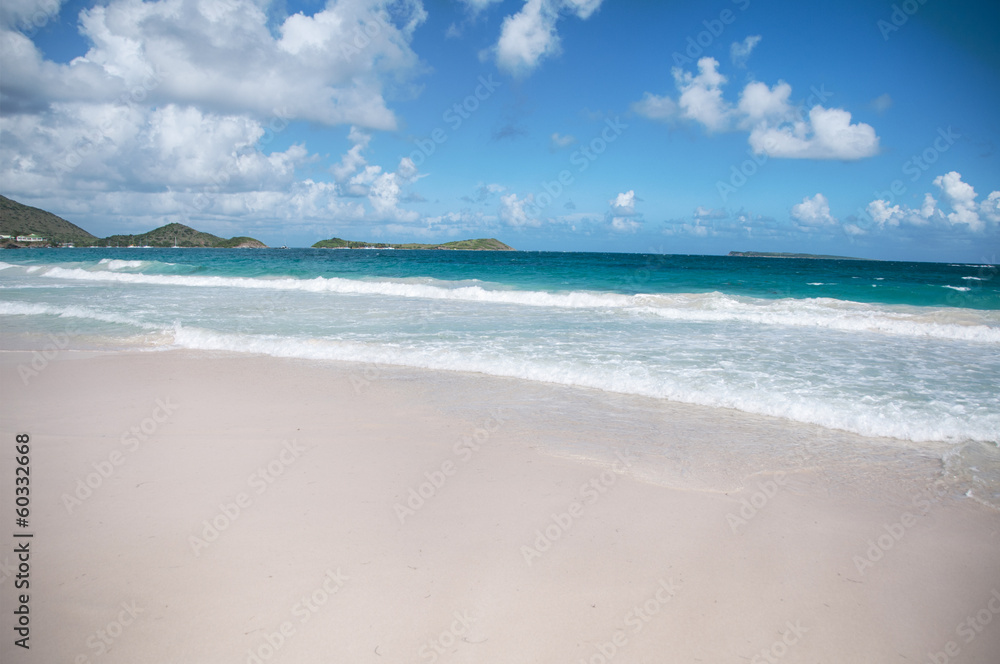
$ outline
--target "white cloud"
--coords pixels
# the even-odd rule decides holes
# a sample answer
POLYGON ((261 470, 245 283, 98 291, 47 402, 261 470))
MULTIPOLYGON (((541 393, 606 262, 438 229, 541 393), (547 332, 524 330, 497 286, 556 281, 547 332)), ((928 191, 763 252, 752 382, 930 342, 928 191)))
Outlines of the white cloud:
POLYGON ((367 165, 367 160, 362 154, 370 142, 371 135, 352 126, 348 135, 348 139, 352 146, 344 155, 339 163, 331 167, 331 173, 338 182, 342 182, 352 176, 361 168, 367 165))
POLYGON ((728 80, 717 71, 719 63, 712 57, 702 57, 697 64, 699 72, 696 76, 677 67, 673 68, 673 75, 678 89, 681 93, 678 102, 682 112, 682 116, 700 122, 710 131, 722 131, 729 127, 731 108, 722 98, 721 86, 728 80))
POLYGON ((628 192, 620 193, 613 199, 609 202, 613 214, 620 216, 635 216, 635 206, 636 198, 634 190, 629 190, 628 192))
POLYGON ((534 199, 533 194, 528 194, 524 199, 518 200, 516 193, 511 193, 500 197, 499 219, 508 225, 518 227, 539 225, 538 221, 530 216, 525 208, 534 206, 534 199))
POLYGON ((749 35, 741 42, 735 42, 731 44, 730 51, 731 59, 734 65, 742 68, 746 66, 746 62, 754 48, 761 40, 761 35, 749 35))
POLYGON ((840 109, 828 109, 816 104, 810 111, 808 121, 797 121, 773 126, 762 124, 752 129, 749 141, 755 153, 767 155, 771 157, 854 160, 872 156, 879 152, 879 139, 871 126, 864 123, 851 124, 851 113, 840 109))
POLYGON ((879 139, 873 127, 864 123, 852 123, 850 113, 842 109, 828 109, 816 103, 804 117, 802 108, 791 104, 791 86, 781 80, 771 88, 761 82, 753 81, 744 86, 736 108, 724 99, 722 89, 728 79, 718 72, 718 61, 710 57, 702 57, 697 64, 697 76, 676 66, 672 71, 676 87, 680 94, 676 102, 668 97, 646 92, 641 100, 631 104, 632 111, 653 120, 670 120, 676 117, 691 119, 701 124, 711 133, 736 129, 749 130, 748 142, 755 153, 780 158, 797 158, 855 160, 876 155, 879 150, 879 139))
POLYGON ((809 226, 818 226, 832 224, 836 223, 837 220, 831 216, 830 211, 829 202, 823 194, 818 193, 811 198, 806 196, 802 202, 793 206, 791 210, 791 217, 802 224, 809 226))
POLYGON ((985 224, 980 218, 975 200, 977 196, 972 186, 962 181, 960 173, 953 171, 934 179, 933 183, 941 189, 953 211, 945 216, 952 225, 965 224, 974 232, 979 232, 985 229, 985 224))
POLYGON ((942 190, 945 207, 939 207, 938 202, 931 193, 925 193, 921 206, 917 208, 911 208, 904 204, 891 205, 888 201, 877 199, 868 204, 865 211, 880 228, 897 227, 904 223, 917 226, 924 226, 931 223, 946 224, 952 227, 965 226, 971 231, 978 233, 986 230, 986 222, 1000 222, 1000 191, 993 191, 980 203, 976 203, 977 195, 972 186, 964 182, 960 173, 953 171, 935 178, 933 183, 942 190))
POLYGON ((884 93, 873 100, 872 103, 873 108, 879 113, 883 113, 891 107, 893 102, 891 97, 888 93, 884 93))
POLYGON ((637 198, 633 189, 619 194, 608 202, 610 207, 605 219, 611 230, 618 232, 635 232, 641 228, 643 224, 642 215, 636 211, 637 198))
POLYGON ((697 206, 694 212, 694 217, 699 220, 706 219, 725 219, 730 215, 723 209, 706 208, 701 206, 697 206))
POLYGON ((613 216, 611 219, 611 229, 618 232, 635 232, 642 227, 642 223, 634 219, 627 217, 621 217, 613 216))
POLYGON ((514 75, 524 75, 535 69, 543 58, 558 54, 561 48, 556 26, 562 12, 570 13, 581 19, 588 19, 600 5, 603 0, 527 0, 518 13, 506 17, 503 22, 499 39, 493 50, 498 67, 514 75))
POLYGON ((666 96, 658 96, 647 91, 640 101, 634 102, 630 105, 631 110, 639 115, 652 120, 663 121, 669 120, 675 117, 678 111, 677 104, 670 98, 666 96))
POLYGON ((887 201, 879 199, 871 202, 867 207, 866 211, 879 226, 898 226, 901 220, 905 215, 899 205, 890 206, 887 201))
POLYGON ((556 150, 571 146, 577 142, 577 139, 571 135, 561 135, 558 133, 553 133, 550 138, 551 149, 556 150))
POLYGON ((793 114, 794 109, 789 103, 789 98, 791 94, 791 86, 782 81, 770 88, 766 84, 759 82, 752 82, 746 85, 740 97, 738 108, 742 116, 742 124, 747 127, 753 127, 762 122, 779 122, 788 118, 793 114))
POLYGON ((34 30, 43 27, 49 22, 57 18, 62 4, 62 0, 5 0, 0 5, 0 26, 27 31, 34 30))
POLYGON ((406 222, 414 222, 420 217, 416 212, 403 210, 398 208, 401 191, 399 184, 399 176, 395 173, 382 173, 372 182, 368 195, 368 199, 378 220, 392 220, 406 222))
POLYGON ((287 17, 271 34, 267 15, 251 0, 208 1, 166 0, 157 1, 115 0, 80 12, 80 32, 92 45, 85 55, 63 65, 44 60, 31 41, 6 29, 0 37, 0 53, 6 66, 2 90, 8 108, 44 109, 52 101, 111 101, 149 80, 147 103, 197 106, 205 112, 271 117, 280 108, 286 117, 331 125, 348 123, 376 129, 395 129, 396 117, 383 100, 383 79, 403 79, 417 71, 418 59, 410 46, 413 31, 427 16, 418 0, 403 0, 393 5, 392 18, 381 2, 366 0, 335 0, 311 17, 300 13, 287 17))
POLYGON ((418 177, 418 168, 409 157, 402 157, 399 165, 397 168, 397 172, 402 179, 409 182, 415 181, 418 177))
POLYGON ((476 14, 489 7, 490 5, 502 2, 502 0, 460 0, 461 3, 465 5, 471 11, 476 14))
POLYGON ((982 203, 980 207, 981 215, 990 221, 995 223, 1000 222, 1000 191, 992 191, 982 203))

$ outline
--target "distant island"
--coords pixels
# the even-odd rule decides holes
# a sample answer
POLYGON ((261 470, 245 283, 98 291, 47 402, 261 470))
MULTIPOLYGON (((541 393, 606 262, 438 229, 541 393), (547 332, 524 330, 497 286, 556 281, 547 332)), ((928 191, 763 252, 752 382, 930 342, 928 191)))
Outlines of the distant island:
POLYGON ((143 234, 135 235, 114 235, 94 241, 90 246, 105 247, 179 247, 190 248, 194 247, 207 248, 268 248, 265 244, 251 237, 241 236, 224 239, 211 234, 199 231, 179 223, 171 223, 143 234))
MULTIPOLYGON (((177 223, 171 223, 142 234, 118 234, 103 238, 99 238, 63 218, 41 209, 25 205, 0 195, 0 248, 79 247, 232 248, 269 248, 265 244, 251 237, 241 236, 226 239, 177 223)), ((516 251, 511 247, 493 238, 463 240, 433 244, 414 243, 398 244, 362 242, 331 238, 314 244, 312 248, 341 249, 463 250, 484 251, 516 251)))
POLYGON ((315 243, 311 248, 334 249, 391 249, 414 250, 456 250, 479 251, 516 251, 513 248, 493 238, 462 240, 436 244, 409 243, 403 244, 376 243, 344 240, 339 238, 332 238, 315 243))
POLYGON ((0 195, 0 246, 6 247, 37 246, 60 246, 74 244, 87 247, 98 238, 76 225, 49 212, 22 204, 0 195))
POLYGON ((208 233, 201 232, 180 223, 172 223, 142 234, 119 234, 100 239, 71 222, 49 212, 21 204, 0 194, 0 247, 7 248, 38 247, 142 247, 267 248, 265 244, 253 238, 243 236, 224 239, 208 233))
POLYGON ((762 258, 787 258, 810 259, 856 260, 862 261, 874 259, 828 255, 820 255, 801 253, 763 252, 746 251, 742 252, 734 251, 730 251, 728 256, 762 258))

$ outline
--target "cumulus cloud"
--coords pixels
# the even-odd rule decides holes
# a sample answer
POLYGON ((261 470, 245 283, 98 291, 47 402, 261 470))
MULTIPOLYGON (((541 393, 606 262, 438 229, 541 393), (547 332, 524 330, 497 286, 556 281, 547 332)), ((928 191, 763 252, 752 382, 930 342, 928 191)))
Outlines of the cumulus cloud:
POLYGON ((749 141, 755 153, 782 158, 798 158, 855 160, 876 155, 879 149, 879 139, 871 126, 864 123, 851 124, 851 114, 841 109, 827 109, 816 104, 809 112, 808 119, 772 126, 765 124, 759 125, 752 130, 749 141))
POLYGON ((530 193, 523 199, 519 200, 516 193, 511 193, 500 197, 499 217, 501 221, 510 226, 519 227, 539 225, 536 219, 535 219, 528 214, 528 209, 534 207, 534 196, 530 193))
POLYGON ((342 182, 355 174, 361 168, 367 166, 367 161, 363 154, 369 143, 371 138, 370 134, 360 130, 352 125, 348 138, 352 146, 342 158, 340 162, 331 167, 331 172, 338 182, 342 182))
POLYGON ((895 227, 905 223, 917 226, 927 225, 930 219, 938 213, 936 201, 928 192, 925 196, 922 206, 918 209, 914 209, 898 204, 892 205, 887 201, 880 199, 870 202, 865 211, 880 228, 889 227, 895 227))
POLYGON ((85 53, 65 64, 48 61, 20 26, 46 4, 17 0, 0 10, 0 59, 4 64, 0 100, 5 112, 0 118, 0 174, 8 194, 41 202, 39 191, 85 219, 88 213, 145 219, 155 211, 157 223, 193 217, 214 222, 224 214, 243 218, 342 219, 382 218, 408 222, 415 216, 397 205, 406 198, 401 189, 419 177, 414 164, 404 158, 394 173, 369 164, 365 155, 373 130, 393 129, 398 125, 382 94, 387 87, 405 85, 420 67, 410 45, 414 30, 427 16, 419 0, 332 0, 313 14, 296 13, 274 23, 256 0, 228 0, 224 4, 202 0, 111 0, 80 12, 78 30, 89 45, 85 53), (334 182, 299 181, 296 170, 321 158, 299 143, 277 151, 270 143, 295 120, 331 125, 350 124, 349 149, 329 169, 334 182))
POLYGON ((527 0, 519 12, 504 19, 499 39, 493 50, 498 67, 513 75, 525 75, 535 69, 543 58, 558 54, 561 48, 560 40, 555 26, 563 13, 574 15, 581 19, 588 19, 599 7, 603 0, 527 0))
POLYGON ((265 118, 281 107, 290 119, 302 119, 330 125, 349 124, 378 129, 396 129, 396 117, 383 100, 383 79, 415 73, 419 61, 410 47, 413 31, 427 16, 418 0, 395 2, 391 17, 384 3, 367 0, 337 0, 310 17, 298 12, 286 18, 271 34, 266 13, 253 0, 230 0, 224 3, 164 0, 157 2, 115 0, 80 12, 80 34, 92 44, 87 53, 64 65, 45 60, 30 39, 6 29, 0 37, 0 51, 6 66, 0 89, 6 107, 41 109, 55 101, 90 101, 114 99, 153 77, 156 83, 148 92, 150 103, 189 105, 220 114, 246 113, 265 118))
POLYGON ((980 206, 981 215, 989 221, 996 223, 1000 221, 1000 191, 992 191, 980 206))
POLYGON ((720 219, 724 219, 729 216, 725 209, 720 209, 706 208, 701 206, 697 206, 694 212, 694 217, 699 220, 709 219, 713 220, 720 219))
POLYGON ((945 199, 951 204, 952 211, 946 215, 948 220, 952 225, 965 224, 971 230, 976 232, 984 230, 985 224, 980 218, 975 200, 977 195, 972 186, 962 181, 961 176, 958 172, 953 171, 934 179, 933 183, 941 189, 945 199))
POLYGON ((920 208, 913 208, 901 203, 892 204, 880 198, 866 205, 865 212, 880 229, 898 227, 904 224, 922 226, 932 223, 943 224, 952 227, 965 227, 971 232, 980 233, 986 230, 987 222, 1000 224, 1000 191, 993 191, 982 201, 977 203, 978 196, 971 185, 963 181, 960 173, 953 171, 934 178, 933 182, 942 192, 941 206, 931 193, 925 193, 920 208))
POLYGON ((550 138, 550 145, 553 150, 559 150, 570 146, 576 143, 577 139, 571 135, 561 135, 558 133, 553 133, 550 138))
POLYGON ((791 217, 802 224, 808 226, 820 226, 824 225, 835 224, 837 220, 830 215, 830 209, 828 200, 823 194, 819 193, 812 197, 805 197, 801 203, 794 205, 791 209, 791 217))
POLYGON ((700 122, 710 131, 721 131, 727 129, 730 121, 731 109, 728 103, 723 100, 721 86, 728 80, 718 72, 718 62, 714 58, 704 57, 697 62, 699 72, 696 76, 677 67, 672 70, 677 88, 681 93, 678 102, 682 116, 700 122))
POLYGON ((610 208, 606 216, 607 222, 611 230, 618 232, 634 232, 642 228, 642 215, 636 211, 636 204, 637 198, 633 189, 619 194, 609 201, 610 208))
POLYGON ((770 87, 762 82, 752 81, 743 88, 735 107, 724 98, 722 89, 728 80, 718 70, 719 62, 712 57, 703 57, 697 61, 697 75, 677 67, 671 71, 679 94, 676 102, 669 97, 646 92, 642 99, 630 105, 633 111, 646 118, 662 121, 680 118, 692 120, 701 124, 711 133, 735 130, 749 131, 748 142, 755 153, 780 158, 857 160, 875 155, 879 150, 879 139, 873 127, 862 122, 852 123, 852 116, 848 111, 815 104, 805 113, 805 109, 791 103, 791 86, 782 81, 770 87))
POLYGON ((730 51, 730 56, 733 64, 741 68, 744 68, 749 57, 754 48, 761 41, 761 35, 749 35, 741 42, 735 42, 731 44, 730 51))
POLYGON ((670 98, 666 96, 659 96, 649 92, 646 92, 641 100, 632 103, 630 107, 632 111, 639 115, 655 121, 669 121, 676 117, 678 110, 677 104, 670 98))
POLYGON ((635 206, 636 198, 634 190, 629 190, 628 192, 620 193, 613 199, 609 203, 613 214, 620 216, 635 216, 635 206))
POLYGON ((738 110, 742 116, 741 123, 744 127, 755 127, 762 124, 781 122, 793 116, 795 110, 789 102, 791 91, 791 86, 780 80, 773 88, 761 82, 752 82, 747 84, 741 94, 738 106, 738 110))

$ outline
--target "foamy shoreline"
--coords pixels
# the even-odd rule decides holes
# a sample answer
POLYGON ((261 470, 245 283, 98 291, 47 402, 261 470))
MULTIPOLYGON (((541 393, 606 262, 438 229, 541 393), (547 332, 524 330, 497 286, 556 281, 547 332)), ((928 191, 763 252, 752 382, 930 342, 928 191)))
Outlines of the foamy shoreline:
MULTIPOLYGON (((31 651, 12 646, 11 612, 4 611, 4 662, 72 661, 81 654, 93 662, 414 662, 769 661, 921 661, 954 645, 958 662, 993 661, 1000 653, 1000 621, 988 604, 1000 589, 1000 519, 994 511, 938 493, 928 474, 933 461, 896 462, 888 443, 869 477, 853 477, 854 464, 821 472, 804 457, 783 467, 765 453, 768 435, 818 454, 847 440, 806 427, 717 409, 671 406, 656 421, 641 398, 535 385, 516 380, 364 365, 184 351, 95 354, 63 351, 25 384, 17 369, 32 357, 26 352, 0 352, 4 441, 23 431, 31 435, 33 555, 31 651), (668 448, 665 483, 646 481, 641 439, 668 448), (695 443, 747 435, 732 456, 699 457, 695 443), (993 619, 968 641, 961 624, 985 611, 993 619), (718 490, 727 476, 740 480, 741 491, 718 490)), ((12 458, 2 460, 4 514, 13 511, 12 458)), ((14 590, 9 576, 0 586, 7 607, 14 590)))

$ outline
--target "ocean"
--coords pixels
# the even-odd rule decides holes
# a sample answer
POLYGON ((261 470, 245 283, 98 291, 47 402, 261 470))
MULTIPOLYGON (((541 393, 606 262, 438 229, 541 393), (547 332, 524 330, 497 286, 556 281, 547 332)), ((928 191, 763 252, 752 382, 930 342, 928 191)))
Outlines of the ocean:
POLYGON ((59 343, 80 349, 157 351, 178 348, 265 354, 320 362, 334 360, 485 374, 674 402, 741 411, 900 443, 902 449, 923 450, 960 475, 969 494, 1000 507, 1000 277, 997 266, 812 259, 590 253, 276 249, 49 249, 6 251, 0 256, 0 320, 7 346, 38 348, 59 343))

